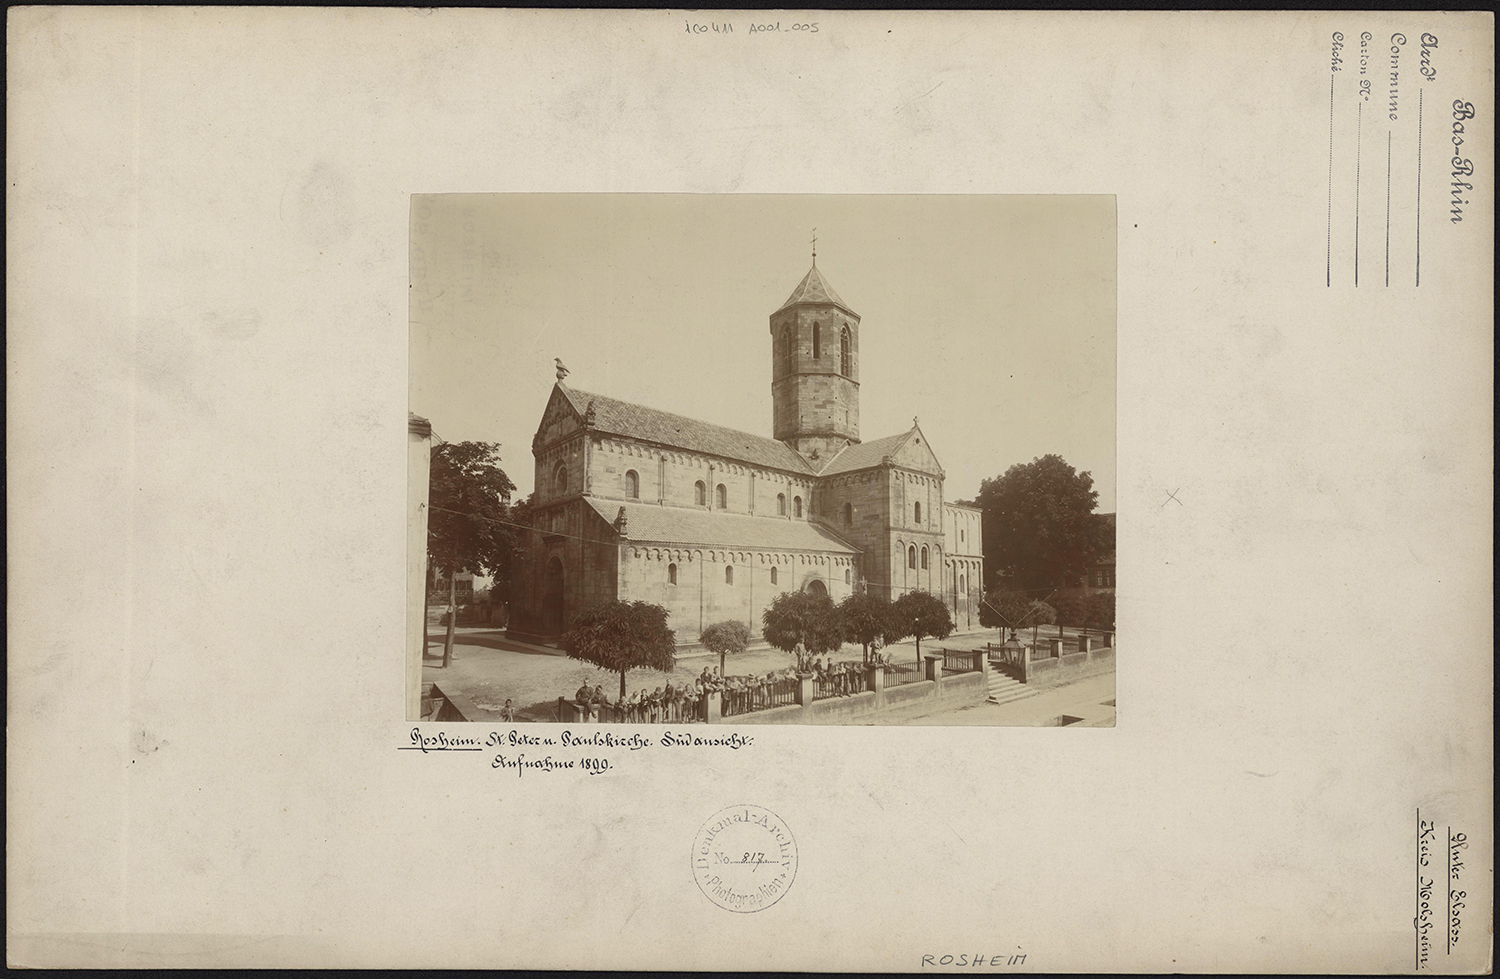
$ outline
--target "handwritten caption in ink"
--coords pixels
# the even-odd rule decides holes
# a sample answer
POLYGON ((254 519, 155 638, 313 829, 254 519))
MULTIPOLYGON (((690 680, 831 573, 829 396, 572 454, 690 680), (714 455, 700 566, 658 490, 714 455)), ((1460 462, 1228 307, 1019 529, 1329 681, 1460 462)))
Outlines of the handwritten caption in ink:
POLYGON ((514 773, 519 777, 528 774, 548 774, 561 771, 598 775, 615 769, 615 762, 597 749, 615 752, 655 751, 670 749, 739 750, 753 745, 754 737, 736 732, 714 735, 664 731, 658 736, 647 736, 636 733, 621 735, 597 731, 581 733, 566 728, 555 736, 527 734, 516 730, 490 731, 486 734, 452 734, 446 731, 425 732, 419 727, 410 731, 410 743, 397 749, 425 754, 458 751, 490 753, 490 769, 514 773))

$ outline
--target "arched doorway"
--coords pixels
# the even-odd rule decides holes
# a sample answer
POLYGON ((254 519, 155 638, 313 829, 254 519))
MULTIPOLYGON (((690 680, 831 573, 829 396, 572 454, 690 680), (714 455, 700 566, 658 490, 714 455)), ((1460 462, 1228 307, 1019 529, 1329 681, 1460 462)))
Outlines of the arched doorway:
POLYGON ((547 569, 543 605, 544 632, 552 636, 562 633, 564 596, 564 574, 562 560, 554 555, 549 562, 547 569))
POLYGON ((824 584, 820 579, 815 578, 807 582, 805 589, 806 593, 814 597, 827 597, 827 590, 824 584))

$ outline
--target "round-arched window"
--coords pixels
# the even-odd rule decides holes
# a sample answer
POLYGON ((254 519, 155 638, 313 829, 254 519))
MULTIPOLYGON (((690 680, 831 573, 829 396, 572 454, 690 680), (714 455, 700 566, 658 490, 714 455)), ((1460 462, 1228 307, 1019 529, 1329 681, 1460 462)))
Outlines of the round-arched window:
POLYGON ((716 485, 716 508, 723 509, 727 508, 727 489, 723 483, 716 485))
POLYGON ((843 508, 843 521, 845 525, 852 525, 852 503, 846 502, 843 508))
POLYGON ((566 466, 559 465, 555 471, 554 476, 554 484, 556 492, 561 493, 566 491, 568 483, 568 474, 566 466))
POLYGON ((920 501, 914 504, 914 522, 919 525, 922 521, 920 501))
POLYGON ((782 516, 786 515, 786 498, 784 494, 777 494, 777 514, 782 516))
POLYGON ((639 499, 639 475, 633 470, 629 470, 625 475, 625 486, 627 498, 635 499, 639 499))
POLYGON ((677 585, 677 565, 671 562, 668 566, 668 585, 677 585))
POLYGON ((793 499, 793 516, 799 518, 803 516, 802 501, 799 495, 793 499))
POLYGON ((929 555, 927 546, 923 546, 921 550, 921 569, 925 570, 928 569, 929 563, 929 555))
POLYGON ((814 322, 813 327, 813 356, 815 360, 821 358, 821 328, 819 322, 814 322))
POLYGON ((850 584, 852 581, 852 569, 845 569, 844 575, 846 584, 850 584))
POLYGON ((706 485, 700 480, 695 483, 695 504, 699 506, 706 506, 706 485))
POLYGON ((961 575, 959 577, 959 589, 960 593, 966 593, 966 581, 965 576, 961 575))
POLYGON ((733 566, 726 566, 725 571, 725 583, 728 585, 734 585, 734 570, 733 566))
POLYGON ((851 334, 846 326, 841 332, 840 345, 840 373, 846 377, 851 377, 851 334))
POLYGON ((908 569, 916 569, 917 565, 916 547, 911 545, 908 549, 908 569))
POLYGON ((776 567, 772 567, 770 570, 770 582, 774 585, 778 583, 778 571, 776 567))

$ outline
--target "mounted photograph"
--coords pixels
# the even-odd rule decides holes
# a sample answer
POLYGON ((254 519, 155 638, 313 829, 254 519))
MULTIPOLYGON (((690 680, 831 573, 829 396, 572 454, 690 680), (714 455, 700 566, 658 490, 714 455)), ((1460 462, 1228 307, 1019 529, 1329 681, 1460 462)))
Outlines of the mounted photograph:
POLYGON ((406 720, 660 725, 777 724, 1113 726, 1115 722, 1116 210, 1113 196, 1019 196, 447 194, 411 198, 408 579, 406 720))

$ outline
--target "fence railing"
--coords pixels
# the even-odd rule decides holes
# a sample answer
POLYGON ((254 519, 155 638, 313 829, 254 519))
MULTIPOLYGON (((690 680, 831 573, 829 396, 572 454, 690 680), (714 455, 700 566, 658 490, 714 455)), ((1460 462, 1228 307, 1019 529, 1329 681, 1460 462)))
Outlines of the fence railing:
POLYGON ((943 670, 947 673, 957 673, 970 672, 975 669, 973 652, 952 650, 944 648, 943 653, 944 657, 943 670))
POLYGON ((721 716, 736 716, 779 707, 797 704, 800 684, 797 679, 782 679, 769 682, 762 681, 746 689, 724 689, 721 698, 721 716))
POLYGON ((887 665, 883 684, 888 689, 895 686, 924 681, 926 678, 924 670, 913 666, 887 665))

